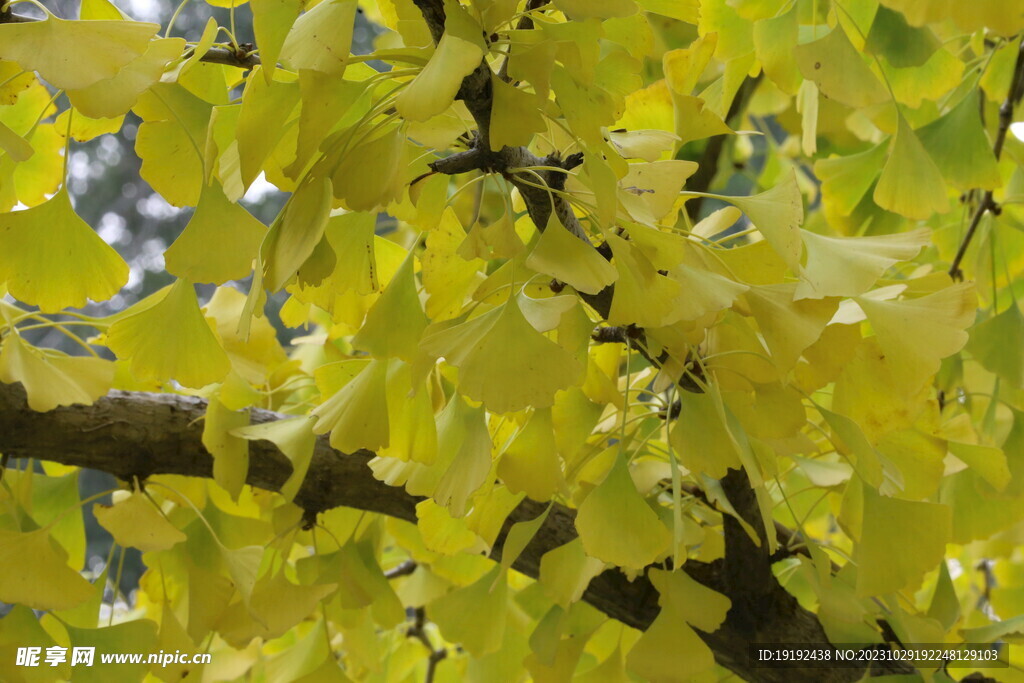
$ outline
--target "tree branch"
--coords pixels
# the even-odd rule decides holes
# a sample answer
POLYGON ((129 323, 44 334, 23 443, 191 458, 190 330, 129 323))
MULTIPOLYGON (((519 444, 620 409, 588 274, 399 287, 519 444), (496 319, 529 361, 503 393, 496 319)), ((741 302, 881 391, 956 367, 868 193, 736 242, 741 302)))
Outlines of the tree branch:
MULTIPOLYGON (((35 458, 107 472, 127 481, 163 473, 212 478, 212 458, 203 446, 201 422, 207 403, 199 398, 178 395, 115 391, 91 404, 63 407, 41 414, 30 409, 20 384, 0 384, 0 451, 10 458, 35 458)), ((762 589, 767 599, 759 603, 731 593, 736 587, 722 559, 709 564, 689 559, 681 568, 699 582, 730 597, 734 605, 722 626, 712 634, 697 632, 713 651, 718 662, 748 680, 757 683, 843 682, 856 680, 864 673, 855 669, 755 669, 748 660, 748 645, 756 638, 763 642, 825 642, 827 638, 815 615, 803 609, 774 579, 762 589), (769 603, 772 610, 757 615, 746 612, 752 604, 759 610, 769 603)), ((423 499, 374 479, 367 463, 374 454, 365 450, 346 455, 331 448, 325 435, 318 439, 307 476, 294 502, 312 513, 345 506, 416 522, 415 505, 423 499)), ((658 594, 644 574, 631 582, 620 571, 611 568, 593 579, 582 598, 603 613, 634 628, 646 629, 658 614, 658 594)), ((575 511, 554 503, 546 521, 513 565, 516 570, 537 579, 542 555, 575 539, 575 511)), ((268 441, 250 442, 249 485, 278 492, 292 471, 289 460, 268 441)), ((526 499, 510 515, 492 548, 491 559, 500 560, 507 534, 514 523, 535 519, 548 505, 526 499)), ((251 419, 255 425, 288 416, 254 408, 251 419)), ((755 555, 755 563, 763 563, 763 556, 755 555)))

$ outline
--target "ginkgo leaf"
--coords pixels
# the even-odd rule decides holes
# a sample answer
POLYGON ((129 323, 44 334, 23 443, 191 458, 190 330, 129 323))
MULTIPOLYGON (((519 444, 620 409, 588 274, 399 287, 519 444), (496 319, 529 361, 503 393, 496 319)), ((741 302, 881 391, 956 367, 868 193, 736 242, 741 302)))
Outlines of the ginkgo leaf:
POLYGON ((93 119, 72 108, 62 111, 53 124, 56 129, 62 131, 66 137, 68 130, 68 121, 70 117, 70 135, 74 140, 82 142, 91 140, 106 134, 116 133, 120 130, 124 120, 123 115, 112 118, 93 119))
POLYGON ((295 21, 280 50, 280 61, 293 70, 308 69, 339 77, 343 75, 348 62, 357 8, 357 0, 324 0, 302 15, 295 21))
POLYGON ((789 11, 774 17, 761 19, 754 24, 753 40, 757 56, 767 77, 784 92, 791 95, 796 93, 801 84, 801 75, 791 46, 798 43, 799 24, 798 11, 795 5, 789 11))
POLYGON ((84 88, 103 80, 113 78, 124 66, 144 53, 150 40, 160 28, 158 24, 120 21, 68 21, 49 14, 43 21, 0 24, 0 58, 16 61, 27 70, 37 71, 55 87, 68 90, 84 88))
POLYGON ((0 151, 6 152, 7 155, 16 162, 21 162, 31 158, 35 151, 30 143, 23 137, 17 134, 5 124, 0 121, 0 151))
POLYGON ((750 288, 746 285, 732 280, 707 270, 690 266, 685 263, 681 263, 669 271, 669 277, 679 283, 685 295, 678 298, 676 302, 677 308, 682 314, 681 320, 688 321, 696 320, 710 313, 719 311, 731 306, 738 296, 750 288))
POLYGON ((45 412, 62 405, 90 404, 110 390, 114 377, 114 364, 101 358, 68 356, 56 351, 45 353, 26 344, 17 333, 8 334, 0 350, 0 380, 7 383, 20 382, 25 388, 29 407, 36 411, 45 412))
POLYGON ((141 94, 159 80, 166 66, 173 60, 181 56, 185 49, 185 41, 181 38, 164 38, 154 40, 149 43, 144 54, 131 61, 111 77, 96 82, 86 87, 69 90, 67 94, 73 106, 87 116, 94 118, 111 118, 123 115, 133 107, 141 94))
POLYGON ((841 215, 849 215, 854 211, 879 174, 879 168, 886 156, 886 145, 879 144, 863 152, 846 156, 817 160, 814 165, 814 171, 822 183, 822 192, 826 201, 835 206, 835 210, 841 215))
POLYGON ((508 609, 508 590, 505 570, 498 564, 472 584, 454 590, 427 605, 427 615, 439 628, 447 640, 459 643, 476 657, 499 650, 503 641, 508 609), (466 614, 487 615, 487 618, 467 619, 466 614))
MULTIPOLYGON (((438 452, 445 458, 450 460, 433 488, 433 498, 440 505, 446 507, 453 517, 461 518, 465 515, 471 496, 483 486, 491 470, 491 457, 492 443, 487 428, 484 408, 480 407, 470 407, 460 396, 449 401, 449 408, 444 411, 438 421, 438 452)), ((410 480, 410 489, 414 483, 410 480)))
POLYGON ((836 298, 794 300, 797 283, 787 283, 778 285, 753 286, 744 295, 778 368, 786 372, 795 365, 801 353, 818 339, 836 311, 839 303, 836 298))
POLYGON ((305 416, 300 416, 232 429, 230 434, 249 441, 264 440, 274 443, 288 458, 292 465, 292 472, 280 489, 280 493, 287 500, 293 500, 304 480, 315 448, 316 438, 312 428, 315 421, 305 416))
POLYGON ((628 165, 628 172, 619 182, 619 190, 620 201, 635 220, 652 226, 666 216, 674 207, 685 182, 697 169, 697 163, 680 160, 665 160, 661 161, 632 163, 628 165))
POLYGON ((133 493, 127 497, 116 501, 110 506, 99 504, 93 506, 93 512, 97 522, 113 536, 115 542, 123 546, 137 548, 143 552, 166 550, 187 539, 186 535, 170 523, 166 517, 157 510, 154 503, 140 493, 133 493))
POLYGON ((340 161, 331 176, 335 198, 344 199, 350 208, 356 211, 372 210, 397 198, 401 191, 401 175, 404 164, 405 137, 402 124, 386 127, 378 136, 365 140, 347 152, 340 161))
POLYGON ((807 252, 807 262, 800 274, 801 279, 794 294, 794 299, 819 298, 835 296, 855 296, 865 293, 890 266, 900 261, 906 261, 917 255, 923 247, 930 243, 930 230, 922 228, 911 232, 865 237, 832 237, 806 231, 801 233, 807 252))
POLYGON ((977 106, 977 92, 971 92, 946 114, 918 130, 917 134, 922 145, 926 149, 945 179, 956 188, 963 190, 978 187, 985 189, 995 189, 1002 182, 992 147, 985 133, 977 106))
POLYGON ((398 96, 395 102, 396 109, 406 119, 412 121, 424 121, 442 112, 451 105, 464 78, 474 71, 480 64, 485 53, 480 26, 458 3, 445 2, 445 30, 429 62, 410 84, 398 96))
POLYGON ((330 442, 333 447, 345 453, 352 453, 362 449, 375 450, 388 444, 389 430, 385 385, 388 361, 373 360, 368 363, 361 361, 351 361, 365 366, 356 376, 314 410, 311 414, 318 419, 313 431, 318 435, 331 431, 330 442))
POLYGON ((967 282, 957 284, 919 298, 896 301, 880 301, 858 296, 856 300, 867 316, 883 350, 895 366, 895 370, 908 386, 917 387, 939 369, 941 359, 958 352, 968 341, 967 328, 975 321, 976 297, 973 283, 967 282))
POLYGON ((662 57, 662 64, 667 84, 673 92, 682 95, 692 95, 702 74, 706 68, 715 52, 718 44, 718 33, 713 32, 702 35, 685 48, 666 51, 662 57))
POLYGON ((874 201, 881 207, 912 219, 925 219, 936 213, 944 213, 950 209, 943 178, 938 168, 921 143, 905 118, 901 115, 898 122, 898 129, 889 155, 873 194, 874 201))
POLYGON ((679 320, 684 313, 676 303, 682 294, 682 288, 678 282, 659 273, 643 252, 631 243, 614 234, 607 234, 606 239, 612 250, 618 275, 611 306, 607 319, 610 324, 616 325, 633 323, 642 327, 663 327, 679 320))
POLYGON ((576 537, 572 541, 547 552, 540 560, 539 582, 545 595, 554 602, 567 609, 571 603, 579 601, 591 580, 603 571, 605 564, 600 560, 586 555, 580 538, 576 537))
POLYGON ((724 619, 731 603, 728 598, 699 584, 681 570, 670 572, 654 569, 650 578, 659 591, 660 613, 630 650, 625 665, 632 672, 650 680, 681 682, 691 680, 714 666, 714 658, 710 649, 694 632, 692 625, 706 632, 714 632, 724 619))
POLYGON ((551 212, 548 224, 527 259, 525 265, 532 270, 549 275, 570 285, 577 290, 589 294, 596 294, 616 280, 618 275, 614 266, 590 246, 564 228, 554 212, 551 212))
POLYGON ((433 464, 437 457, 438 438, 433 406, 428 392, 423 385, 413 386, 411 367, 406 363, 393 362, 388 376, 386 390, 390 433, 388 445, 378 451, 379 455, 407 461, 411 460, 427 465, 433 464))
MULTIPOLYGON (((247 79, 242 96, 242 105, 238 117, 235 134, 242 185, 247 189, 259 174, 267 159, 287 130, 286 124, 299 101, 300 89, 296 82, 267 81, 261 77, 247 79)), ((263 70, 258 65, 255 70, 263 70)))
POLYGON ((0 600, 39 610, 61 610, 71 608, 89 599, 93 592, 92 585, 69 567, 63 549, 51 538, 46 528, 24 533, 5 529, 0 531, 0 543, 9 557, 18 560, 0 563, 0 600))
POLYGON ((359 295, 365 295, 379 290, 379 274, 376 256, 374 231, 376 222, 376 214, 367 212, 352 212, 329 218, 325 230, 325 234, 334 250, 337 260, 332 278, 338 290, 342 292, 352 289, 359 295))
POLYGON ((149 307, 117 320, 107 331, 107 344, 121 360, 129 360, 132 373, 140 379, 149 379, 162 382, 173 379, 185 386, 197 388, 222 380, 230 369, 230 361, 200 310, 193 285, 189 281, 178 279, 160 301, 149 307))
POLYGON ((411 363, 419 356, 418 343, 429 322, 423 310, 418 296, 414 273, 415 254, 411 251, 368 313, 363 326, 352 340, 353 347, 364 350, 379 358, 396 357, 411 363))
POLYGON ((741 465, 737 444, 725 423, 724 407, 721 403, 721 398, 708 393, 680 392, 679 398, 681 406, 679 415, 670 433, 670 441, 680 462, 693 473, 703 473, 716 478, 725 477, 729 468, 739 469, 741 465))
POLYGON ((989 446, 948 441, 948 447, 950 452, 974 470, 994 489, 1001 492, 1006 489, 1013 475, 1009 469, 1006 455, 1001 449, 989 446))
POLYGON ((850 41, 841 25, 837 25, 825 36, 812 42, 796 46, 795 50, 796 62, 804 77, 813 80, 825 96, 851 107, 864 107, 888 101, 890 97, 884 86, 874 75, 850 41))
POLYGON ((245 278, 252 270, 255 257, 266 232, 266 227, 241 206, 228 200, 218 183, 203 186, 196 210, 183 231, 164 254, 167 271, 177 277, 197 282, 205 282, 217 284, 245 278))
POLYGON ((462 311, 463 303, 476 283, 478 270, 483 263, 480 259, 465 260, 458 252, 461 244, 465 237, 465 231, 451 207, 445 209, 437 227, 429 232, 426 239, 426 248, 421 257, 421 279, 428 296, 425 306, 426 313, 434 321, 454 318, 462 311))
POLYGON ((247 426, 250 418, 248 410, 230 410, 217 398, 211 398, 208 403, 203 425, 202 443, 213 458, 213 473, 214 481, 225 489, 236 502, 246 482, 249 468, 249 446, 246 441, 232 434, 233 430, 247 426))
POLYGON ((512 297, 481 326, 476 319, 430 334, 429 329, 421 344, 421 348, 437 357, 444 356, 449 363, 459 368, 459 389, 469 398, 483 402, 489 410, 498 413, 512 412, 530 406, 540 408, 552 406, 555 392, 581 381, 584 369, 578 360, 556 343, 549 340, 531 326, 522 313, 516 297, 512 297))
POLYGON ((267 83, 271 81, 281 52, 288 34, 299 15, 302 5, 301 0, 250 0, 253 20, 253 30, 256 43, 260 48, 263 77, 267 83))
POLYGON ((261 546, 254 546, 250 545, 235 549, 233 548, 219 547, 221 557, 234 586, 241 596, 246 605, 250 603, 256 583, 258 573, 265 548, 261 546))
POLYGON ((515 87, 496 77, 492 77, 493 99, 489 131, 491 151, 499 151, 505 146, 515 147, 529 144, 534 134, 544 131, 545 122, 541 112, 542 103, 537 95, 515 87))
POLYGON ((729 197, 725 198, 743 211, 790 268, 795 272, 799 272, 802 247, 799 228, 804 218, 802 197, 796 181, 795 172, 790 172, 785 179, 774 187, 757 195, 746 197, 729 197))
POLYGON ((863 488, 863 517, 861 537, 854 547, 854 560, 858 567, 856 588, 858 596, 881 595, 897 591, 915 583, 942 561, 947 543, 951 541, 951 507, 941 504, 901 500, 880 495, 867 486, 863 488))
POLYGON ((330 213, 332 189, 329 179, 309 176, 299 187, 293 195, 284 211, 281 220, 273 225, 260 250, 265 269, 264 275, 266 286, 272 291, 280 290, 312 254, 323 238, 330 213))
POLYGON ((556 493, 564 489, 565 485, 560 461, 557 453, 550 408, 535 411, 502 456, 497 467, 497 474, 513 493, 525 492, 527 496, 538 501, 547 501, 556 493))
POLYGON ((1002 312, 976 325, 971 331, 967 348, 983 367, 1008 381, 1012 386, 1020 388, 1024 387, 1024 343, 1024 317, 1015 303, 1002 312))
POLYGON ((602 483, 589 493, 579 508, 575 524, 587 555, 620 567, 628 573, 635 573, 656 560, 669 549, 672 537, 670 532, 640 495, 630 475, 625 456, 619 452, 612 468, 602 483))
POLYGON ((24 211, 0 214, 0 282, 6 281, 9 293, 23 302, 36 305, 44 312, 52 313, 67 307, 82 307, 90 300, 103 301, 116 294, 128 279, 128 266, 116 251, 104 242, 74 211, 66 188, 62 188, 50 200, 24 211))

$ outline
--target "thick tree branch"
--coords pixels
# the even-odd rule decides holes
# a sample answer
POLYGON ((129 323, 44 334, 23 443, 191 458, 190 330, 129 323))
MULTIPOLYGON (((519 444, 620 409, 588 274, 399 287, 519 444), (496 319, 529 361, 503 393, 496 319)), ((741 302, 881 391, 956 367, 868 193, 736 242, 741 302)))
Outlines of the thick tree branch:
MULTIPOLYGON (((17 384, 0 384, 0 451, 10 458, 33 458, 104 471, 126 480, 160 474, 212 477, 212 458, 202 444, 202 420, 207 405, 203 399, 178 395, 115 391, 92 404, 63 407, 42 414, 27 407, 24 390, 17 384)), ((826 637, 815 615, 802 609, 774 580, 761 591, 752 593, 747 587, 734 597, 737 581, 722 559, 708 564, 689 559, 682 568, 700 583, 729 595, 734 604, 725 623, 714 634, 699 633, 715 654, 717 661, 749 681, 771 683, 857 680, 864 672, 853 669, 754 669, 748 659, 748 644, 757 638, 764 642, 826 642, 826 637), (760 614, 746 612, 753 606, 760 614)), ((422 499, 374 479, 366 462, 374 455, 366 450, 346 455, 331 448, 325 435, 318 440, 310 469, 294 502, 313 513, 342 505, 415 522, 415 506, 422 499)), ((591 581, 583 599, 612 618, 644 630, 658 614, 657 592, 644 575, 630 582, 620 571, 609 569, 591 581)), ((573 510, 554 503, 543 526, 514 564, 514 568, 536 579, 543 554, 576 538, 573 510)), ((248 481, 253 486, 277 492, 291 473, 290 461, 267 441, 251 442, 248 481)), ((499 561, 508 531, 513 524, 540 516, 547 505, 527 499, 512 512, 492 549, 491 557, 499 561)), ((269 411, 253 410, 252 423, 261 423, 286 417, 269 411)), ((765 559, 759 551, 751 561, 760 572, 765 559)))

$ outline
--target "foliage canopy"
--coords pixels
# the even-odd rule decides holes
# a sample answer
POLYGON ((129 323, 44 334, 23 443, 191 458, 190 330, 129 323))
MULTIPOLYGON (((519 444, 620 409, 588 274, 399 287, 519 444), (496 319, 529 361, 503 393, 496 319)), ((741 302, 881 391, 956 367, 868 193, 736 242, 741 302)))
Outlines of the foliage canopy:
MULTIPOLYGON (((208 480, 143 471, 95 515, 119 546, 141 549, 147 567, 132 611, 99 621, 107 574, 84 580, 84 534, 76 468, 57 447, 41 466, 4 471, 0 538, 0 600, 17 604, 0 623, 0 679, 31 680, 8 652, 30 634, 43 645, 97 643, 111 651, 212 651, 215 663, 187 672, 189 680, 345 681, 468 680, 719 680, 731 669, 750 680, 779 680, 739 658, 742 642, 794 638, 845 643, 1001 642, 1024 633, 1024 320, 1017 297, 1024 293, 1024 146, 1007 132, 1024 88, 1024 12, 1018 2, 706 0, 249 0, 195 36, 132 20, 108 0, 82 0, 79 20, 0 13, 0 266, 0 381, 21 384, 33 412, 93 404, 113 389, 201 397, 208 402, 198 431, 213 461, 208 480), (163 260, 175 283, 126 308, 99 315, 72 310, 113 297, 128 282, 129 266, 76 212, 66 187, 68 150, 122 126, 134 115, 142 177, 171 205, 195 210, 163 260), (380 514, 386 506, 306 507, 320 434, 344 457, 368 451, 366 467, 416 511, 411 520, 380 514), (596 600, 592 579, 623 574, 649 589, 660 610, 644 614, 596 600), (291 196, 269 227, 237 203, 261 175, 291 196), (252 488, 257 443, 270 441, 292 465, 276 494, 252 488), (281 322, 309 332, 285 349, 264 314, 267 292, 287 292, 281 322), (386 27, 370 55, 351 54, 356 12, 386 27), (78 356, 33 345, 32 329, 59 328, 83 349, 78 356), (233 36, 235 12, 252 12, 256 47, 233 36), (531 499, 540 517, 509 517, 531 499), (563 542, 545 547, 558 523, 563 542)), ((187 671, 174 666, 108 674, 177 680, 187 671)), ((851 675, 799 670, 784 680, 855 680, 851 675)), ((923 681, 949 681, 948 673, 922 667, 923 681)))

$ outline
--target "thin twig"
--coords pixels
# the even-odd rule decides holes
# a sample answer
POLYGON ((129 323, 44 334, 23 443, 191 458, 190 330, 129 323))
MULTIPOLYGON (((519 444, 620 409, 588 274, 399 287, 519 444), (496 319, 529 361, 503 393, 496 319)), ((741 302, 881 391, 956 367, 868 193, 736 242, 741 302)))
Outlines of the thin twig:
MULTIPOLYGON (((993 147, 994 157, 999 160, 1011 124, 1016 103, 1020 100, 1024 86, 1024 38, 1022 38, 1019 47, 1014 70, 1007 96, 1001 105, 999 111, 999 123, 993 147)), ((961 281, 964 277, 960 266, 984 214, 988 212, 998 215, 999 208, 993 198, 993 190, 986 190, 972 216, 967 230, 948 271, 949 276, 955 281, 961 281)))

